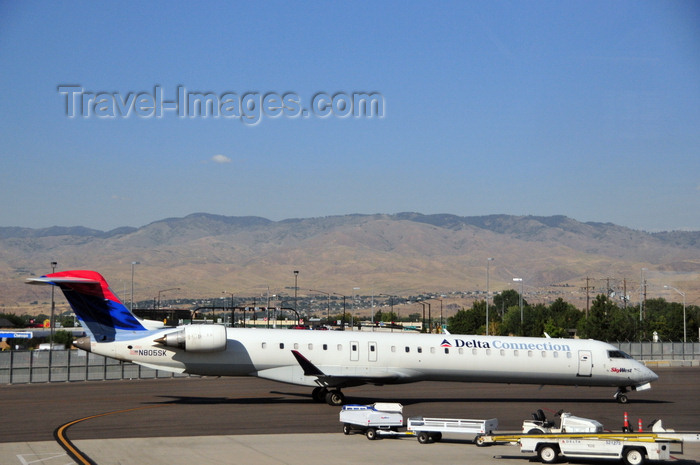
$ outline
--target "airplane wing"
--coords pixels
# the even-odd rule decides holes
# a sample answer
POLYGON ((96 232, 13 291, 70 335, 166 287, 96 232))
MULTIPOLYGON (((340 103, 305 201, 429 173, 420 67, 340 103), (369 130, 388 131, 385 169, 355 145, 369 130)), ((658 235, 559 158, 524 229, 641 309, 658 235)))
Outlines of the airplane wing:
POLYGON ((410 377, 410 374, 390 371, 384 371, 380 373, 369 373, 361 375, 336 375, 326 374, 298 351, 292 349, 292 353, 304 372, 305 377, 316 377, 316 384, 326 387, 349 387, 367 384, 381 385, 386 384, 394 384, 401 383, 401 380, 410 377))

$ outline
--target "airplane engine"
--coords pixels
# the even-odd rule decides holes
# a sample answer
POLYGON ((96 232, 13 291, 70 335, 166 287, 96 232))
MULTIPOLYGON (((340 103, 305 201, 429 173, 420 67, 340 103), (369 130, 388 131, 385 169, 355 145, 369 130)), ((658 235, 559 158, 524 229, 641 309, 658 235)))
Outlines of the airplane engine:
POLYGON ((222 351, 226 349, 227 340, 225 327, 221 325, 205 324, 200 325, 188 325, 178 331, 167 334, 155 340, 154 342, 171 347, 181 348, 188 352, 211 352, 222 351))

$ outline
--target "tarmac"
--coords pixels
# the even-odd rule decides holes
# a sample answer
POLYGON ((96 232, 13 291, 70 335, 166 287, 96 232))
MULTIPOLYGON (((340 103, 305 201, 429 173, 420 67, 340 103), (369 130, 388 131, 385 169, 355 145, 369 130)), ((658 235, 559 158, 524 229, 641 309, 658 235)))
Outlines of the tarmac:
MULTIPOLYGON (((478 447, 460 437, 445 435, 442 442, 422 445, 413 437, 393 438, 370 441, 361 434, 346 436, 341 433, 320 434, 244 435, 92 440, 77 440, 73 444, 99 465, 203 465, 207 464, 304 465, 326 465, 330 463, 365 465, 371 463, 394 463, 404 465, 449 464, 489 465, 526 464, 535 459, 533 454, 521 453, 517 446, 505 445, 478 447)), ((72 465, 76 464, 56 442, 52 441, 36 442, 0 443, 0 456, 10 461, 5 465, 72 465)), ((672 454, 675 464, 697 464, 700 459, 700 443, 689 443, 684 445, 684 455, 672 454)), ((597 460, 593 463, 619 463, 597 460)))

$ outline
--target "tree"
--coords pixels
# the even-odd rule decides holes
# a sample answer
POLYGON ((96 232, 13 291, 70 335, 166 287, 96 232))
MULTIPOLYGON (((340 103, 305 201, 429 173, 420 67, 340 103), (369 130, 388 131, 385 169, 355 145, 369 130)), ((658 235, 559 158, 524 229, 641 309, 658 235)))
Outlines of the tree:
POLYGON ((463 308, 457 312, 454 316, 448 318, 448 332, 456 334, 485 334, 485 301, 479 301, 473 303, 472 307, 469 311, 463 308))
POLYGON ((394 312, 390 311, 386 312, 381 312, 383 311, 379 310, 375 313, 374 318, 374 322, 393 322, 397 321, 398 317, 394 312))
POLYGON ((629 309, 620 309, 615 302, 611 301, 608 296, 600 293, 595 299, 591 307, 588 318, 580 320, 578 328, 581 337, 590 338, 606 341, 629 340, 634 340, 637 329, 632 313, 629 309))
POLYGON ((72 333, 67 331, 61 330, 57 330, 59 331, 55 331, 53 338, 54 343, 63 344, 67 349, 71 346, 74 338, 72 333))
MULTIPOLYGON (((508 308, 515 306, 519 306, 520 304, 519 300, 520 294, 516 291, 512 289, 508 289, 494 296, 493 301, 493 306, 497 309, 501 316, 503 316, 508 308)), ((528 306, 527 302, 523 297, 523 306, 528 306)))

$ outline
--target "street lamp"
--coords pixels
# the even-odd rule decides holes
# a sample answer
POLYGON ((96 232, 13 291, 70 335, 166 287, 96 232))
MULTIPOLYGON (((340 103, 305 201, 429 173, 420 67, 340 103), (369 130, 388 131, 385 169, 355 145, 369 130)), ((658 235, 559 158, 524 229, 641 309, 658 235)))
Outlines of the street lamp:
MULTIPOLYGON (((357 308, 356 301, 357 300, 356 291, 360 290, 360 287, 353 287, 353 313, 351 316, 352 321, 351 324, 351 328, 352 326, 354 331, 354 318, 357 312, 357 308)), ((361 323, 360 325, 360 331, 361 329, 361 323)))
MULTIPOLYGON (((235 316, 234 297, 234 293, 227 291, 222 291, 222 294, 230 294, 231 298, 231 327, 235 327, 235 316)), ((225 311, 225 304, 224 306, 223 305, 225 311)), ((225 317, 224 315, 224 319, 225 321, 225 317)), ((214 316, 213 319, 214 321, 214 316)))
MULTIPOLYGON (((390 310, 392 318, 394 317, 394 312, 393 307, 394 309, 393 302, 393 295, 383 294, 378 294, 381 296, 385 296, 390 297, 390 310)), ((393 331, 394 322, 392 320, 391 331, 392 333, 393 331)), ((398 315, 397 315, 396 319, 399 320, 398 315)))
POLYGON ((683 341, 685 344, 686 340, 686 294, 673 286, 665 285, 664 288, 667 289, 672 289, 681 295, 683 299, 683 341))
POLYGON ((157 306, 158 309, 162 308, 161 307, 161 293, 170 291, 175 290, 180 290, 180 288, 178 287, 176 288, 172 288, 161 290, 158 291, 157 306))
POLYGON ((134 271, 135 265, 137 265, 141 263, 137 261, 132 261, 131 264, 131 293, 130 310, 133 310, 134 288, 134 271))
POLYGON ((344 321, 346 313, 346 296, 343 294, 332 292, 332 294, 337 295, 342 297, 343 301, 343 314, 341 318, 341 330, 345 331, 345 323, 344 321))
POLYGON ((321 293, 327 295, 327 303, 327 324, 330 325, 330 295, 331 293, 318 290, 309 289, 310 292, 314 292, 321 293))
POLYGON ((523 328, 524 324, 523 311, 523 301, 522 297, 523 289, 523 279, 521 278, 513 278, 514 283, 515 282, 520 282, 519 304, 520 308, 521 330, 521 336, 525 335, 524 334, 523 328))
POLYGON ((489 334, 489 303, 490 293, 489 289, 490 267, 490 262, 494 260, 493 258, 489 257, 487 260, 487 268, 486 291, 486 336, 490 335, 489 334))
MULTIPOLYGON (((50 328, 50 351, 52 351, 53 347, 55 318, 54 313, 55 315, 55 301, 54 292, 55 286, 51 286, 51 305, 50 328)), ((57 265, 57 261, 53 261, 49 264, 51 264, 52 270, 52 274, 55 273, 55 269, 57 265)))
POLYGON ((294 293, 294 310, 297 311, 297 292, 298 288, 297 285, 298 281, 298 277, 299 271, 297 270, 295 270, 293 271, 295 280, 294 293))

